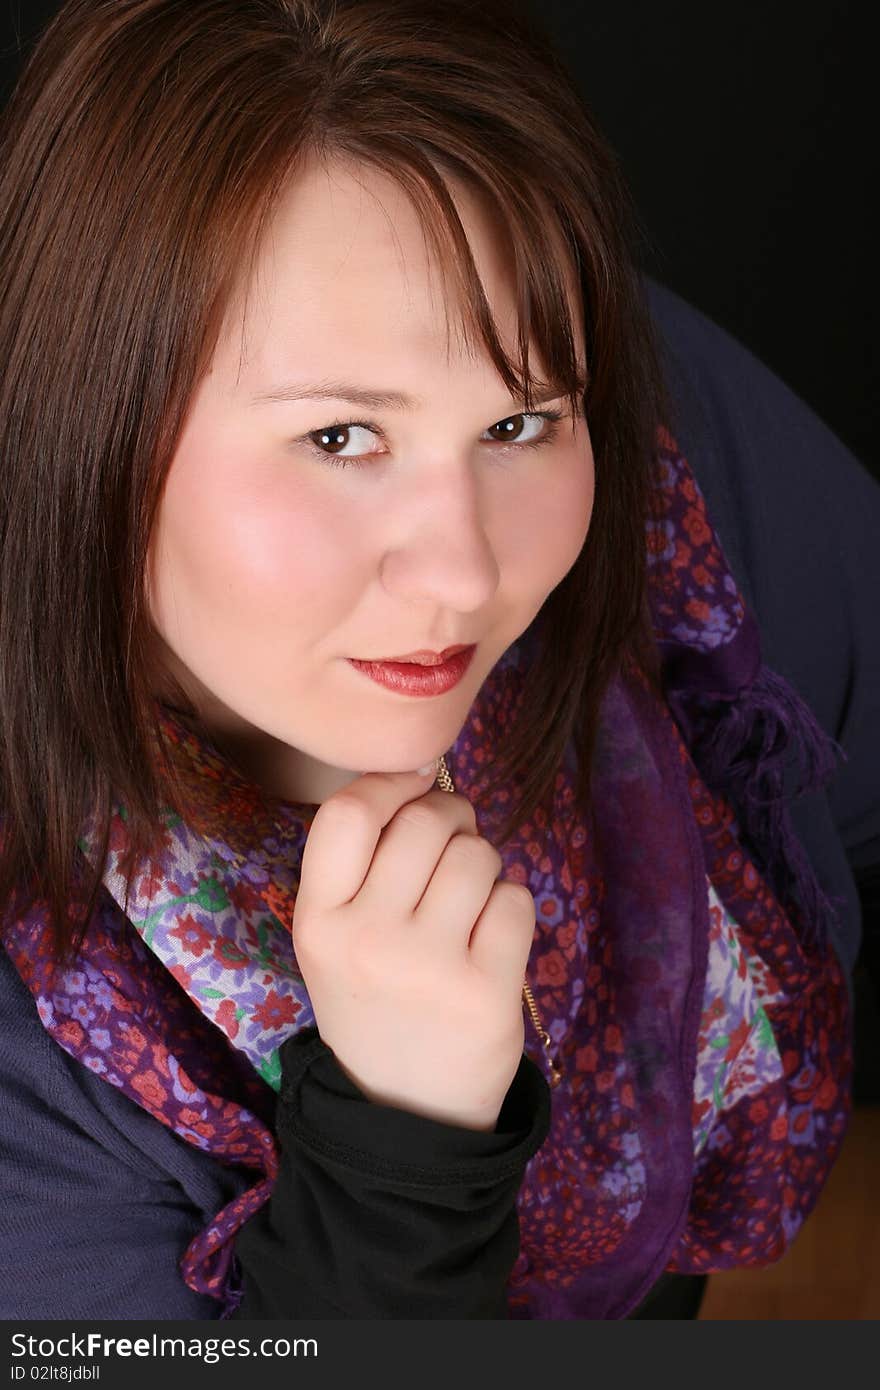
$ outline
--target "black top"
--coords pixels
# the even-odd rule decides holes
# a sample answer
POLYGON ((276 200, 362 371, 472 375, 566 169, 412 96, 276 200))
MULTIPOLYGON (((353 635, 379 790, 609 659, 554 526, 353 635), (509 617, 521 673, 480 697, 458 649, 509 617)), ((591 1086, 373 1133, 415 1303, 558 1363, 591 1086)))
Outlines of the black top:
POLYGON ((443 1318, 507 1318, 505 1285, 520 1248, 516 1200, 527 1162, 545 1140, 550 1126, 550 1088, 541 1070, 524 1052, 492 1133, 470 1130, 370 1101, 342 1070, 314 1026, 289 1037, 280 1050, 282 1081, 276 1113, 276 1132, 282 1158, 272 1197, 239 1231, 234 1247, 243 1272, 243 1298, 232 1318, 443 1318))

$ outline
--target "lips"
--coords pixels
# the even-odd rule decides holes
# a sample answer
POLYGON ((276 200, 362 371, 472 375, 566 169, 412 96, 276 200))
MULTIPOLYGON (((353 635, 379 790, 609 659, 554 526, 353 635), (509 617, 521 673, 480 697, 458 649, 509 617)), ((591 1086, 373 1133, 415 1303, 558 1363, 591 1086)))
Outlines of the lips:
POLYGON ((459 644, 447 648, 438 654, 427 650, 416 651, 405 655, 371 659, 377 662, 386 663, 384 662, 432 666, 441 665, 451 657, 461 652, 469 650, 473 644, 459 644))
POLYGON ((476 644, 462 649, 445 659, 430 665, 414 661, 361 661, 352 658, 348 659, 352 666, 373 681, 400 695, 411 697, 430 697, 443 695, 458 685, 469 668, 476 651, 476 644))

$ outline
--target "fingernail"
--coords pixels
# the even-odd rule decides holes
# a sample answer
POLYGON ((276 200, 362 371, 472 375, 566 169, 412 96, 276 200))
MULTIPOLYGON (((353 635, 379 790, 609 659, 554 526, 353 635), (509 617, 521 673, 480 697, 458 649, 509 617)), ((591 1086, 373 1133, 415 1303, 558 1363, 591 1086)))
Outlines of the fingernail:
POLYGON ((417 769, 417 774, 421 776, 426 776, 430 774, 436 774, 437 768, 437 761, 436 759, 423 767, 417 769))

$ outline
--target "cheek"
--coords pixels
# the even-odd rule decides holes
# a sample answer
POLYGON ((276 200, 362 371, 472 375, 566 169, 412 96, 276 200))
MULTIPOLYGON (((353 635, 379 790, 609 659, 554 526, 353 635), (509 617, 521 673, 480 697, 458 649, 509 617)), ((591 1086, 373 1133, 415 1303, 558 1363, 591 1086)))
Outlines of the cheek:
POLYGON ((527 522, 527 553, 531 555, 538 578, 543 582, 559 583, 578 558, 589 532, 595 493, 595 476, 592 452, 588 447, 579 449, 568 462, 562 462, 547 482, 521 511, 527 522))
POLYGON ((356 562, 356 537, 348 534, 343 510, 307 489, 261 488, 257 479, 246 488, 215 470, 211 487, 194 467, 169 476, 156 539, 156 592, 159 616, 183 623, 218 623, 227 633, 231 624, 251 632, 288 628, 302 631, 304 617, 309 625, 322 626, 336 606, 346 607, 348 588, 360 584, 356 562))

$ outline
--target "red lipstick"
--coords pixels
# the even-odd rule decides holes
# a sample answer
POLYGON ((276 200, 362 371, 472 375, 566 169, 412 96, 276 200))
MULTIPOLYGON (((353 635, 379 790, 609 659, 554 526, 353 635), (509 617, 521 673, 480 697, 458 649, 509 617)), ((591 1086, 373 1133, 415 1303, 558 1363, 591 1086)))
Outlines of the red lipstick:
POLYGON ((429 696, 442 694, 451 689, 460 681, 468 668, 476 650, 476 644, 465 647, 453 647, 440 654, 428 652, 411 653, 408 660, 362 661, 350 658, 350 664, 374 681, 398 693, 413 696, 429 696))
POLYGON ((430 666, 435 666, 444 662, 452 656, 468 649, 466 645, 453 645, 438 653, 423 649, 406 654, 377 659, 383 663, 393 663, 416 664, 430 666))

